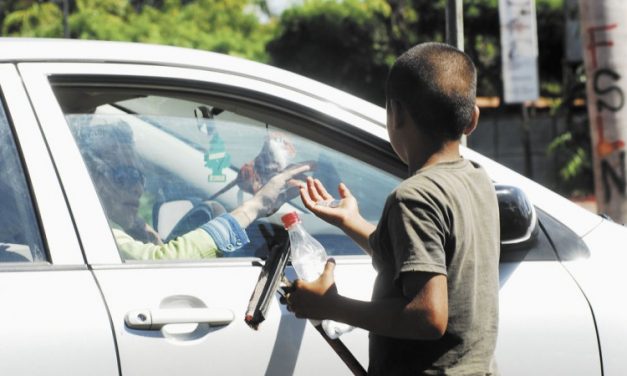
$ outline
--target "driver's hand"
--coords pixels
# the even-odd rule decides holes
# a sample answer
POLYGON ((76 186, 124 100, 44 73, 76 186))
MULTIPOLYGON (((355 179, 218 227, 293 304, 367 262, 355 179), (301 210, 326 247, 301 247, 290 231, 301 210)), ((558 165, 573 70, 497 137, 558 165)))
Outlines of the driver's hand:
POLYGON ((298 179, 298 175, 300 175, 312 168, 311 164, 306 163, 290 167, 272 177, 252 198, 259 204, 258 217, 264 217, 275 213, 285 202, 298 196, 299 192, 299 187, 306 183, 298 179))

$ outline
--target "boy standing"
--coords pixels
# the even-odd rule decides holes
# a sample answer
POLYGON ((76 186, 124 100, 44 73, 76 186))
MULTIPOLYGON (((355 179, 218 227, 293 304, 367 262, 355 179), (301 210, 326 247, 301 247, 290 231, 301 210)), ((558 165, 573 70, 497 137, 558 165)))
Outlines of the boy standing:
POLYGON ((387 82, 387 127, 392 147, 401 160, 408 165, 410 177, 403 181, 387 199, 378 227, 367 222, 359 213, 357 202, 345 185, 339 185, 340 205, 333 208, 316 204, 332 198, 319 181, 310 179, 301 189, 301 198, 308 209, 321 218, 339 227, 371 255, 377 274, 371 302, 359 301, 338 295, 333 278, 334 262, 328 262, 322 277, 311 283, 298 280, 287 298, 288 308, 299 317, 336 320, 370 331, 370 354, 369 375, 455 374, 471 375, 489 375, 494 373, 493 360, 498 324, 498 296, 499 224, 497 200, 491 180, 480 166, 462 158, 459 151, 461 135, 470 134, 478 124, 479 110, 475 103, 476 89, 476 69, 468 56, 453 47, 438 43, 426 43, 415 46, 399 57, 390 72, 387 82))

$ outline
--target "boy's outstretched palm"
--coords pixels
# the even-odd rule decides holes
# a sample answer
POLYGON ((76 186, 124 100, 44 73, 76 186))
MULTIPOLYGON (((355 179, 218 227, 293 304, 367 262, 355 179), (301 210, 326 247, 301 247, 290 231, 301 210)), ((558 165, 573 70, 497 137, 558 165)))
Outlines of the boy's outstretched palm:
POLYGON ((375 226, 364 219, 359 212, 357 201, 348 188, 342 182, 338 188, 339 195, 341 200, 334 200, 319 180, 308 177, 306 184, 300 186, 300 194, 304 205, 317 216, 327 222, 340 228, 366 252, 371 254, 371 249, 369 243, 369 236, 375 231, 375 226))
POLYGON ((300 192, 301 198, 305 206, 317 216, 327 222, 339 227, 343 227, 349 219, 354 218, 359 215, 357 201, 348 188, 341 182, 338 189, 341 200, 335 201, 332 195, 329 194, 324 186, 319 180, 308 177, 305 185, 301 185, 300 192))

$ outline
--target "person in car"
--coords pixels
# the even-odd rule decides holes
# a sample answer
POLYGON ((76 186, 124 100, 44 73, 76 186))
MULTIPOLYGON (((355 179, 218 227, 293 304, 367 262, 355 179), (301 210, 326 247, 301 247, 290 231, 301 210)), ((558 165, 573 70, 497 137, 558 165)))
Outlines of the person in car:
POLYGON ((322 276, 314 282, 295 281, 295 289, 287 295, 288 308, 299 317, 336 320, 370 331, 369 375, 411 375, 434 374, 459 375, 492 375, 496 372, 493 360, 497 336, 499 279, 498 274, 499 250, 499 220, 497 199, 492 182, 483 168, 463 158, 460 153, 460 138, 473 132, 478 122, 479 110, 476 105, 476 70, 469 57, 453 47, 437 43, 427 43, 413 47, 398 58, 389 74, 386 87, 388 120, 387 124, 391 145, 400 159, 408 165, 409 176, 388 197, 378 226, 368 223, 359 213, 357 202, 345 185, 339 186, 340 204, 333 208, 319 204, 332 198, 320 182, 310 178, 300 192, 304 205, 319 217, 338 226, 371 255, 377 274, 371 301, 367 302, 351 299, 337 294, 333 274, 335 263, 328 262, 322 276))
POLYGON ((135 149, 132 130, 128 124, 120 121, 114 123, 97 125, 81 124, 72 128, 74 134, 112 228, 113 233, 120 252, 124 259, 193 259, 217 257, 227 252, 232 252, 249 243, 245 228, 257 218, 269 215, 276 211, 288 197, 285 196, 286 188, 299 185, 294 178, 309 169, 309 165, 302 165, 282 171, 271 179, 248 200, 231 212, 223 214, 193 230, 168 242, 164 243, 155 230, 138 215, 141 197, 144 191, 145 179, 140 161, 135 149))

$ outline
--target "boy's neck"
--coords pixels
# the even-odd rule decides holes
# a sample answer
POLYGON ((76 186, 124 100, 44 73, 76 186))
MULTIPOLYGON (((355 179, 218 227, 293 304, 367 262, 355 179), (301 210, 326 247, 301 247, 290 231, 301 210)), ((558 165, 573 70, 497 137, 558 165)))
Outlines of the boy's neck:
POLYGON ((414 154, 414 158, 411 158, 408 164, 409 170, 409 174, 412 175, 419 170, 439 163, 455 161, 461 159, 460 148, 460 141, 457 140, 453 141, 448 141, 439 148, 434 148, 432 142, 431 146, 427 146, 419 149, 421 152, 414 154))

